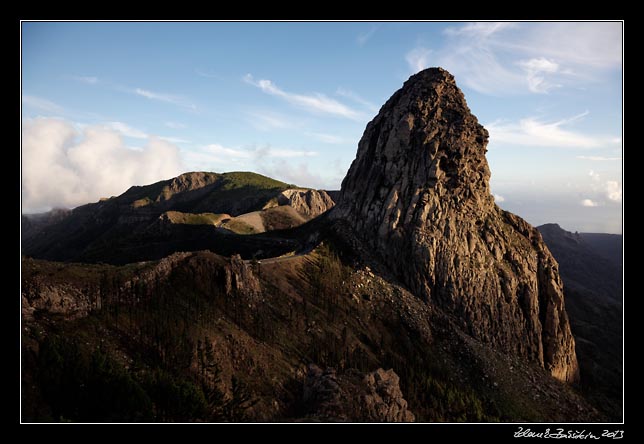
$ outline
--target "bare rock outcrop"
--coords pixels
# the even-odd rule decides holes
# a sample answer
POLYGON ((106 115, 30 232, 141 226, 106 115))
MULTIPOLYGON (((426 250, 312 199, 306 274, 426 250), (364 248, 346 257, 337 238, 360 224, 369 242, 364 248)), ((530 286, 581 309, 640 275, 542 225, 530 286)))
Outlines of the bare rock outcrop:
POLYGON ((363 421, 372 422, 413 422, 415 418, 414 414, 409 410, 400 388, 398 375, 391 369, 386 371, 381 368, 364 375, 354 370, 339 374, 332 368, 322 369, 312 363, 308 368, 303 393, 303 402, 307 409, 307 419, 312 420, 342 422, 363 421))
POLYGON ((243 261, 240 255, 233 255, 224 267, 225 273, 225 290, 227 295, 238 293, 249 295, 255 295, 261 292, 260 282, 249 265, 243 261))
POLYGON ((21 306, 24 321, 32 321, 36 311, 59 315, 67 319, 75 319, 85 317, 93 311, 101 309, 106 302, 102 294, 119 294, 119 305, 138 304, 143 300, 156 297, 157 286, 168 279, 178 269, 188 270, 193 280, 211 292, 219 292, 229 296, 241 297, 251 301, 261 293, 261 286, 258 278, 250 265, 243 261, 238 254, 228 258, 217 256, 209 252, 182 252, 173 254, 155 263, 139 263, 135 272, 127 279, 121 282, 117 280, 102 280, 98 272, 91 278, 70 280, 65 271, 66 266, 47 265, 46 271, 35 273, 23 280, 21 306), (54 273, 63 273, 59 278, 54 273))
POLYGON ((403 397, 399 384, 400 380, 398 375, 392 369, 386 370, 380 368, 364 377, 364 382, 367 387, 368 392, 362 398, 368 417, 387 422, 413 422, 415 418, 412 412, 408 410, 407 402, 403 397))
POLYGON ((415 294, 449 314, 470 335, 505 351, 537 362, 559 380, 572 381, 578 380, 578 368, 557 265, 537 230, 520 218, 497 207, 489 187, 490 171, 485 155, 489 135, 470 111, 452 75, 441 68, 430 68, 413 76, 392 96, 368 125, 359 144, 356 158, 343 182, 339 199, 330 216, 349 225, 356 237, 369 247, 415 294))
POLYGON ((97 294, 89 294, 77 286, 65 284, 49 284, 40 280, 22 289, 21 304, 22 317, 24 321, 33 321, 34 311, 41 311, 62 316, 68 319, 74 319, 87 316, 97 305, 97 294))
POLYGON ((331 209, 334 205, 333 199, 323 190, 288 189, 283 191, 278 198, 279 205, 288 205, 294 208, 297 212, 310 219, 314 218, 331 209))

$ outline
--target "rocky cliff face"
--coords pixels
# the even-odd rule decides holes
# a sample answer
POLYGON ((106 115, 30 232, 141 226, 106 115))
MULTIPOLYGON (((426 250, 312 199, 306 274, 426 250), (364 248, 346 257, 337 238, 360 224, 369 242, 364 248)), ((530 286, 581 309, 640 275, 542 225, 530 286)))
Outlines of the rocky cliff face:
POLYGON ((579 377, 574 343, 564 305, 562 286, 557 264, 543 242, 538 231, 520 218, 497 207, 489 188, 490 171, 485 157, 488 133, 471 113, 452 75, 440 68, 431 68, 414 75, 392 96, 368 125, 359 144, 357 156, 344 180, 333 218, 348 222, 356 236, 378 254, 383 262, 416 294, 452 315, 466 332, 509 353, 516 354, 537 362, 559 380, 574 381, 579 377))
POLYGON ((333 199, 323 190, 311 190, 289 189, 282 192, 278 198, 279 205, 287 205, 293 207, 297 212, 310 219, 318 216, 332 208, 335 205, 333 199))

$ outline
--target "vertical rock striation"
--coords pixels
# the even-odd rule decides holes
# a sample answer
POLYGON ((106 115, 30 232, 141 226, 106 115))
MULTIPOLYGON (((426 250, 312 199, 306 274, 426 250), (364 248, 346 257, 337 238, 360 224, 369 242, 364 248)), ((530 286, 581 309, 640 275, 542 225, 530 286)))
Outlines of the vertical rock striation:
POLYGON ((357 156, 343 182, 338 203, 330 216, 349 222, 353 230, 414 293, 448 313, 472 336, 508 352, 536 361, 558 379, 571 382, 578 380, 578 369, 573 339, 564 305, 562 286, 557 265, 537 230, 520 218, 497 207, 489 188, 490 171, 485 157, 488 133, 471 113, 452 75, 440 68, 430 68, 413 76, 391 97, 367 126, 358 148, 357 156))

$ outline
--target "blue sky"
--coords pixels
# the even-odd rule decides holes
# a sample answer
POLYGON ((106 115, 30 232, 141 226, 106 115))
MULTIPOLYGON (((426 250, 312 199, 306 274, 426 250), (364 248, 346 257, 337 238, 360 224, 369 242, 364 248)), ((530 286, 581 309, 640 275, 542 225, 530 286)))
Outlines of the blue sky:
POLYGON ((22 198, 24 212, 43 211, 53 207, 72 207, 124 192, 129 186, 149 183, 189 171, 255 171, 301 186, 338 189, 354 156, 365 125, 411 74, 429 66, 441 66, 453 73, 474 114, 490 132, 488 159, 492 173, 492 188, 498 204, 536 224, 555 222, 570 230, 621 233, 622 183, 622 23, 365 22, 299 23, 228 22, 194 23, 64 23, 26 22, 22 24, 22 198))

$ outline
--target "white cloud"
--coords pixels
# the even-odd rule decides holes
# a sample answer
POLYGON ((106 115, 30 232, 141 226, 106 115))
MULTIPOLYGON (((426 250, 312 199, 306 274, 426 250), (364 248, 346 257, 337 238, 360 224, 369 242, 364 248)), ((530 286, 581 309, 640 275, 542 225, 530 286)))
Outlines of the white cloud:
POLYGON ((502 196, 498 194, 494 194, 493 196, 496 202, 501 203, 501 202, 505 202, 505 198, 502 196))
POLYGON ((94 85, 99 83, 99 81, 98 77, 92 76, 73 76, 73 79, 77 80, 77 81, 91 85, 94 85))
POLYGON ((414 74, 427 68, 430 66, 429 61, 429 57, 433 50, 420 46, 409 51, 405 56, 407 62, 412 73, 414 74))
POLYGON ((362 120, 362 114, 343 104, 320 93, 315 93, 312 95, 305 95, 290 93, 278 88, 272 81, 264 79, 255 80, 251 74, 247 74, 243 79, 245 82, 254 86, 266 93, 281 98, 291 104, 310 112, 328 114, 355 120, 362 120))
POLYGON ((595 198, 595 202, 609 203, 620 203, 622 200, 622 183, 616 180, 606 180, 601 176, 603 175, 593 170, 589 170, 588 175, 590 182, 588 188, 595 198))
POLYGON ((176 176, 183 171, 178 148, 157 138, 150 138, 141 151, 126 147, 118 132, 105 126, 89 126, 80 131, 76 129, 73 123, 62 119, 38 118, 23 120, 22 137, 22 203, 24 212, 44 211, 53 207, 73 207, 107 197, 120 194, 135 184, 142 185, 176 176))
POLYGON ((168 121, 163 124, 169 128, 174 129, 184 129, 188 126, 182 123, 170 121, 168 121))
POLYGON ((579 159, 595 161, 618 161, 622 160, 622 157, 615 157, 595 156, 575 156, 579 159))
POLYGON ((596 202, 590 199, 584 199, 581 201, 581 205, 585 207, 596 207, 600 205, 596 202))
POLYGON ((571 148, 593 148, 603 146, 615 138, 590 136, 585 134, 564 128, 566 126, 586 116, 588 111, 572 117, 553 122, 545 122, 533 117, 521 119, 517 122, 506 123, 498 121, 485 125, 490 134, 490 143, 505 143, 517 145, 550 147, 571 148))
POLYGON ((122 122, 106 122, 105 126, 115 131, 124 136, 129 137, 141 139, 145 139, 149 138, 149 135, 142 131, 138 129, 132 127, 122 122))
POLYGON ((622 187, 620 183, 616 181, 609 181, 611 180, 605 182, 605 191, 607 196, 611 201, 618 202, 622 202, 622 187))
POLYGON ((42 98, 34 96, 26 95, 22 95, 22 101, 23 107, 30 107, 42 111, 50 113, 58 114, 62 114, 64 111, 63 107, 49 100, 42 98))
POLYGON ((135 94, 148 99, 172 104, 178 106, 190 109, 196 112, 197 108, 196 105, 192 104, 185 98, 181 96, 171 94, 155 92, 141 88, 137 88, 133 90, 135 94))
POLYGON ((531 92, 538 93, 548 93, 551 89, 562 86, 561 85, 552 83, 546 79, 545 75, 557 73, 559 70, 559 65, 554 61, 541 57, 518 62, 519 64, 525 71, 528 88, 531 92))

